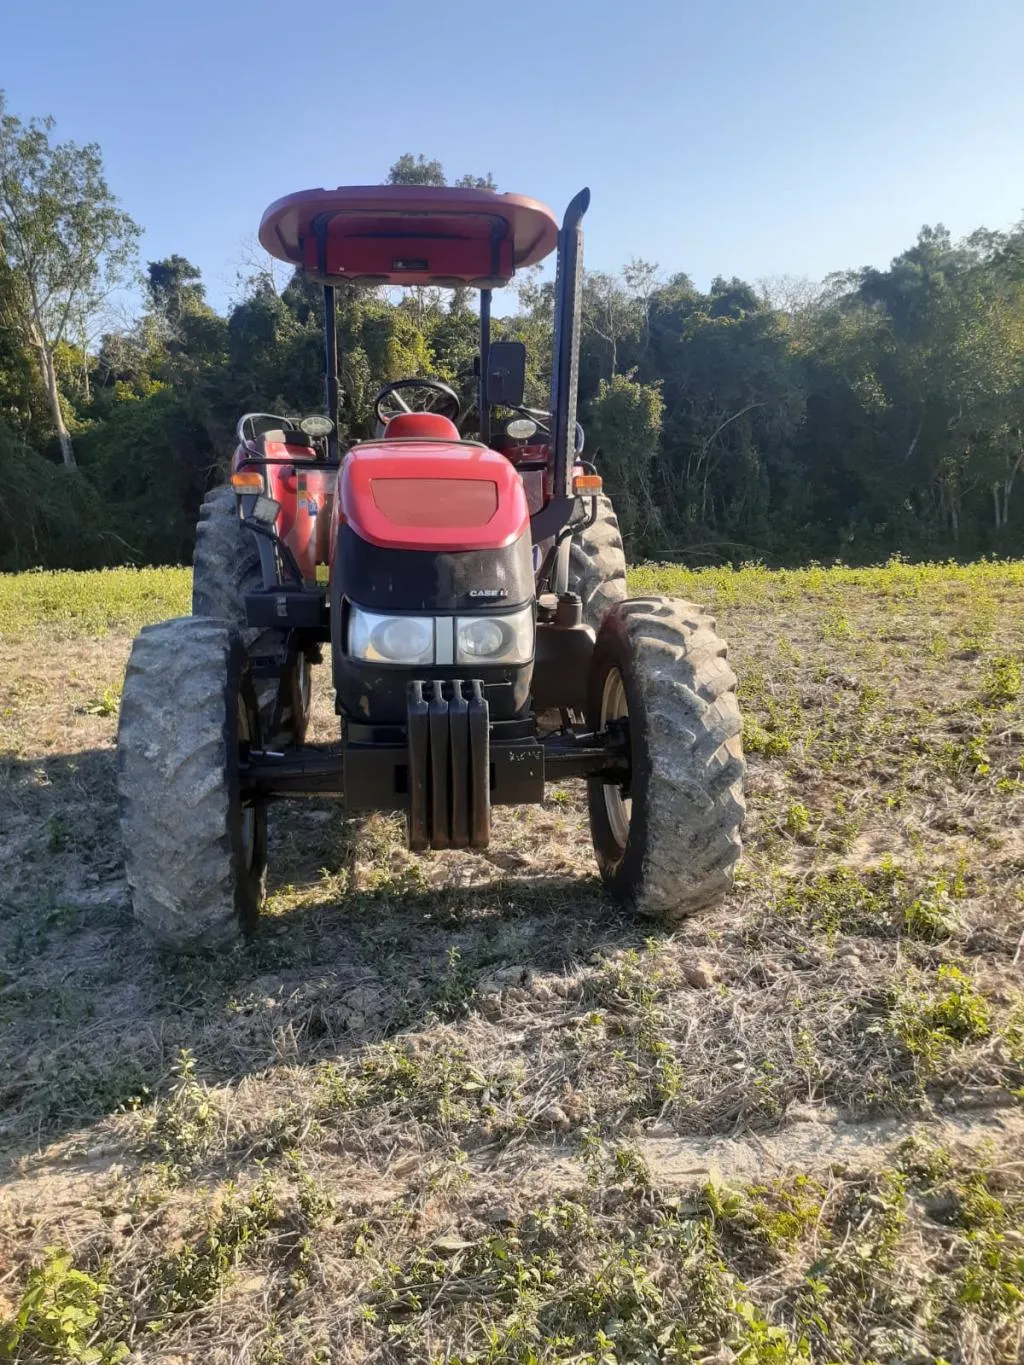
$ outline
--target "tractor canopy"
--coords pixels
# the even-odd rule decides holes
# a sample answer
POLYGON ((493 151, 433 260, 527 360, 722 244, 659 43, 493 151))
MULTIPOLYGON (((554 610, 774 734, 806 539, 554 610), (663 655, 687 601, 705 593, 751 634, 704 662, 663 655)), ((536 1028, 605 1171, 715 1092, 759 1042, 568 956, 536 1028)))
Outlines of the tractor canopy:
POLYGON ((304 190, 276 200, 263 215, 258 238, 268 253, 301 269, 328 286, 348 280, 367 284, 465 286, 486 290, 506 285, 517 269, 539 262, 557 247, 559 224, 549 208, 527 197, 478 189, 397 185, 304 190))

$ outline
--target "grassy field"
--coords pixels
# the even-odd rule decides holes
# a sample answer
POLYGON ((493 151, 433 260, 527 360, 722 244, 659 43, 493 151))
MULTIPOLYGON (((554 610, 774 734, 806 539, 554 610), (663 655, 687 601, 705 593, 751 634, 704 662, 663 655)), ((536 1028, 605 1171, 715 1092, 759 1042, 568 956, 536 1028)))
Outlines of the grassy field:
MULTIPOLYGON (((187 570, 0 576, 0 1360, 295 1365, 316 1362, 728 1362, 1018 1363, 1024 1354, 1024 563, 872 569, 634 570, 632 590, 670 592, 714 607, 740 677, 750 769, 746 857, 731 901, 672 936, 619 915, 603 898, 593 870, 582 786, 568 783, 537 809, 495 812, 496 840, 487 853, 408 855, 396 817, 347 821, 327 802, 272 811, 270 912, 256 940, 215 961, 178 961, 151 952, 132 928, 118 854, 112 753, 122 668, 139 624, 188 609, 187 570)), ((324 680, 317 698, 316 736, 331 738, 335 723, 324 680)))

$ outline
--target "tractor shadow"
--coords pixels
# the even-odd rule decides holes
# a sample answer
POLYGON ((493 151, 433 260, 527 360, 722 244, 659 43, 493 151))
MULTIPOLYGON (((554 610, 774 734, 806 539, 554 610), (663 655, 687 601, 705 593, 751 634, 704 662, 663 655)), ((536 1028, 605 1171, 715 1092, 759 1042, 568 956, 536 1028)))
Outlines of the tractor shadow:
MULTIPOLYGON (((173 1088, 182 1052, 192 1055, 199 1078, 215 1086, 281 1066, 305 1068, 346 1057, 382 1040, 413 1034, 442 1020, 455 1031, 475 1018, 484 982, 527 974, 566 974, 611 952, 641 945, 651 928, 624 917, 604 899, 594 871, 546 875, 542 859, 528 877, 505 871, 521 865, 522 821, 506 817, 488 859, 476 858, 460 885, 470 855, 433 855, 420 863, 400 848, 400 822, 381 817, 345 821, 334 804, 315 802, 274 808, 271 820, 271 910, 254 937, 217 956, 176 957, 152 948, 133 924, 119 850, 114 756, 109 748, 0 763, 0 1167, 116 1113, 148 1104, 173 1088), (424 885, 420 869, 436 876, 441 859, 446 881, 424 885)), ((570 841, 585 834, 578 814, 547 813, 570 841)))

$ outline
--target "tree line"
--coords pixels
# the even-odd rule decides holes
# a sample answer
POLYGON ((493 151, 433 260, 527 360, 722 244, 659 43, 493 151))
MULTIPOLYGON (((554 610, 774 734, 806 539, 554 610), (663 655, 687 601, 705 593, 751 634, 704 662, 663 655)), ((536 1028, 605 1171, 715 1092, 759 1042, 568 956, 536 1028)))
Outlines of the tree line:
MULTIPOLYGON (((635 259, 617 276, 588 271, 584 287, 579 409, 589 448, 617 505, 630 557, 706 562, 844 560, 1024 553, 1024 493, 1016 488, 1024 461, 1024 223, 1009 232, 981 230, 958 242, 941 226, 928 228, 886 268, 837 272, 819 285, 791 279, 756 286, 723 276, 699 290, 688 277, 635 259)), ((178 254, 136 269, 138 229, 106 182, 99 147, 57 141, 51 120, 20 120, 0 94, 0 569, 188 561, 198 505, 206 489, 223 478, 238 416, 247 409, 297 414, 322 409, 322 297, 299 273, 282 282, 267 265, 254 267, 226 314, 209 306, 199 270, 178 254), (141 279, 144 304, 137 317, 112 322, 110 292, 141 279)), ((370 434, 372 395, 400 375, 433 375, 457 386, 471 404, 477 320, 471 291, 341 289, 337 299, 346 439, 370 434)), ((553 285, 531 271, 517 281, 517 307, 496 322, 496 335, 524 340, 529 354, 528 402, 544 405, 550 362, 553 285)), ((386 174, 390 183, 446 184, 439 162, 404 154, 386 174)), ((466 175, 455 183, 495 188, 492 178, 466 175)))

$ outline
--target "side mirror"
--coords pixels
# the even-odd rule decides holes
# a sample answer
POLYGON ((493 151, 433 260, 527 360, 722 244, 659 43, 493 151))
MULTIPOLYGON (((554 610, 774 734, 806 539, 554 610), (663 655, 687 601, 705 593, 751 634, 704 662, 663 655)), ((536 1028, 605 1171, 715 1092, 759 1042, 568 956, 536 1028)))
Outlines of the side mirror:
POLYGON ((513 341, 493 342, 489 349, 485 388, 486 401, 490 406, 519 407, 523 404, 525 391, 526 349, 522 342, 513 341))

